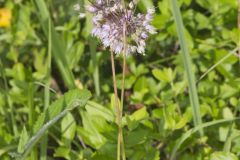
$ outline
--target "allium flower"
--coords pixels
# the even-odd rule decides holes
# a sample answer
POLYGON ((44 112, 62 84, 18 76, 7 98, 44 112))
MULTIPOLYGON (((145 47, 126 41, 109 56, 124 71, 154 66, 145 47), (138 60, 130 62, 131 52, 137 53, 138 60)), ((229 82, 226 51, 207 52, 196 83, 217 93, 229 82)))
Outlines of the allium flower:
POLYGON ((129 4, 127 8, 126 8, 121 4, 121 0, 92 0, 90 5, 86 7, 87 11, 93 14, 93 20, 94 27, 92 31, 92 35, 98 37, 106 48, 108 47, 117 54, 121 53, 124 49, 124 38, 123 26, 126 26, 125 31, 126 38, 127 44, 126 50, 127 54, 137 52, 144 55, 146 45, 145 41, 148 37, 148 34, 155 34, 156 32, 154 27, 149 23, 153 20, 153 15, 155 12, 154 8, 148 9, 147 14, 134 14, 137 0, 132 0, 129 4))

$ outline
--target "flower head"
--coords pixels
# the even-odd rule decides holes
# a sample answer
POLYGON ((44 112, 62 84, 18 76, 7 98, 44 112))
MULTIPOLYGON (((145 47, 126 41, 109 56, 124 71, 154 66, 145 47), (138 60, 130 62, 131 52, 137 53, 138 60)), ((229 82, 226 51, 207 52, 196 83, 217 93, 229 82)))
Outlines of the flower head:
POLYGON ((150 24, 153 18, 155 11, 153 8, 148 9, 147 13, 145 15, 140 13, 136 14, 134 13, 137 0, 132 0, 126 8, 121 4, 121 0, 92 0, 90 5, 86 7, 87 11, 93 14, 93 19, 92 19, 94 27, 92 31, 92 35, 98 37, 102 42, 105 48, 110 47, 111 50, 118 54, 122 52, 124 48, 124 34, 126 37, 127 44, 126 49, 127 54, 136 52, 144 54, 146 45, 145 41, 148 37, 148 34, 155 34, 156 32, 154 27, 150 24), (125 35, 124 33, 124 25, 125 26, 125 35))

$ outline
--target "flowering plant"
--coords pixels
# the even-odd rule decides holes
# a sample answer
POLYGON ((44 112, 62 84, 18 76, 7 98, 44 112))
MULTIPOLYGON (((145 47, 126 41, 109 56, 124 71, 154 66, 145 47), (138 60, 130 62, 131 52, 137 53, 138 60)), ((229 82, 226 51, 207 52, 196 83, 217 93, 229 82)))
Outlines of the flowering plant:
MULTIPOLYGON (((115 66, 114 62, 113 53, 119 54, 123 52, 123 63, 122 78, 121 101, 121 106, 117 103, 115 104, 116 112, 116 116, 118 127, 118 133, 117 160, 120 160, 121 155, 123 160, 126 160, 124 145, 123 135, 122 116, 123 112, 124 92, 125 83, 126 65, 126 55, 128 54, 137 52, 144 55, 146 44, 145 40, 147 39, 149 34, 155 34, 156 32, 154 27, 150 24, 153 18, 153 14, 155 13, 155 9, 151 8, 147 10, 147 14, 140 14, 142 13, 135 14, 137 0, 132 0, 126 8, 124 1, 118 0, 91 0, 89 5, 85 7, 87 11, 93 14, 92 23, 93 21, 93 26, 92 35, 99 38, 102 42, 105 48, 110 48, 111 54, 112 69, 113 81, 115 97, 115 102, 119 102, 118 101, 118 93, 116 85, 115 70, 115 66)), ((80 10, 80 6, 76 4, 75 10, 80 10)), ((79 17, 83 17, 86 15, 84 13, 80 13, 79 17)))
MULTIPOLYGON (((92 31, 92 35, 98 37, 106 48, 108 47, 117 54, 123 52, 124 48, 124 34, 126 35, 127 41, 126 54, 137 52, 144 55, 146 45, 145 41, 149 34, 155 34, 156 32, 154 27, 150 24, 153 18, 153 14, 155 13, 155 8, 149 8, 146 15, 139 13, 135 14, 136 5, 138 0, 132 0, 127 7, 122 4, 120 0, 92 0, 90 5, 86 6, 87 11, 93 14, 93 20, 94 27, 92 31)), ((75 8, 79 11, 79 6, 75 8)))

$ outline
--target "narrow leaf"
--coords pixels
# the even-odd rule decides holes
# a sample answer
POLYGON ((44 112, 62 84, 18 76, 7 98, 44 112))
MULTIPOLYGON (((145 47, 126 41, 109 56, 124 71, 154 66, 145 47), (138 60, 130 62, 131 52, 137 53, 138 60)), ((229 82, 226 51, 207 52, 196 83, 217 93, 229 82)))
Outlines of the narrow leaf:
MULTIPOLYGON (((189 87, 190 99, 193 110, 193 116, 195 127, 202 124, 199 101, 195 79, 194 73, 192 69, 192 64, 190 56, 187 42, 185 37, 184 30, 184 26, 180 10, 177 0, 171 0, 172 10, 177 29, 178 36, 180 41, 181 51, 185 68, 185 72, 187 73, 188 87, 189 87)), ((200 129, 199 131, 201 136, 203 136, 203 129, 200 129)))

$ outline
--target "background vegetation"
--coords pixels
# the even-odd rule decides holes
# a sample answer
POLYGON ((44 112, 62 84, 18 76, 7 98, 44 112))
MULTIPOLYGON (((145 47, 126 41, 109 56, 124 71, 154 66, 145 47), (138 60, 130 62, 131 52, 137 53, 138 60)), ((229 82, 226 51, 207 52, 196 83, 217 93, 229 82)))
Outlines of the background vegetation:
MULTIPOLYGON (((78 160, 116 160, 118 126, 115 122, 115 114, 110 57, 110 53, 103 48, 97 39, 91 37, 91 16, 89 15, 84 19, 79 20, 78 15, 73 9, 73 5, 77 3, 83 4, 88 2, 73 0, 0 0, 0 160, 16 159, 43 160, 59 159, 78 160)), ((172 12, 170 0, 141 0, 136 11, 145 12, 147 7, 156 6, 156 13, 153 24, 157 29, 158 33, 148 39, 146 52, 145 56, 134 54, 127 57, 127 74, 126 78, 124 114, 123 118, 125 147, 127 159, 132 160, 167 160, 176 156, 178 160, 237 160, 240 156, 240 134, 239 111, 240 81, 239 58, 236 51, 240 41, 240 32, 237 27, 238 7, 237 0, 178 0, 185 28, 184 32, 192 63, 191 67, 196 77, 196 82, 200 105, 202 124, 194 125, 193 121, 196 117, 192 109, 189 97, 188 83, 180 48, 176 26, 172 12), (197 132, 203 130, 203 134, 197 132)), ((121 89, 121 82, 122 56, 116 56, 116 67, 118 88, 121 89)))

